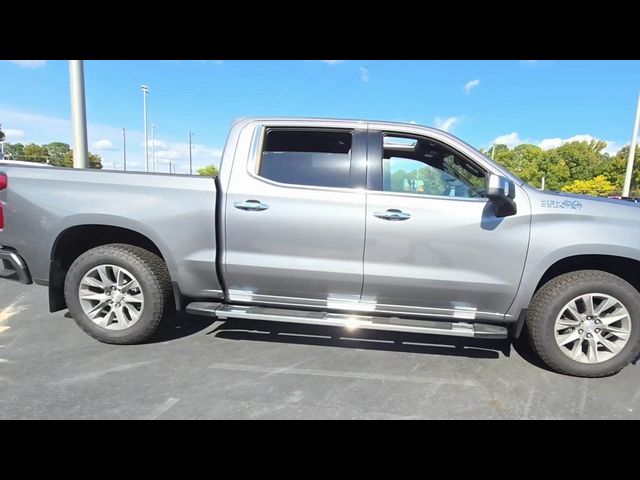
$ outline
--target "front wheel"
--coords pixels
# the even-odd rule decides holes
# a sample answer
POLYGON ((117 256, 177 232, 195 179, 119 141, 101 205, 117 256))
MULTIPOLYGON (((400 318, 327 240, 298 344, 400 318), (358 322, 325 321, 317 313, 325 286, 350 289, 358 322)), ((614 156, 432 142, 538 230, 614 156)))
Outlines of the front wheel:
POLYGON ((91 249, 79 256, 70 267, 65 280, 65 299, 70 312, 75 321, 86 333, 104 343, 121 344, 138 344, 149 340, 172 309, 172 290, 168 271, 162 259, 153 253, 139 247, 123 244, 110 244, 91 249))
POLYGON ((600 377, 616 374, 640 354, 640 293, 625 280, 604 271, 583 270, 563 274, 551 280, 538 290, 529 307, 526 324, 533 349, 552 370, 565 374, 584 377, 600 377))

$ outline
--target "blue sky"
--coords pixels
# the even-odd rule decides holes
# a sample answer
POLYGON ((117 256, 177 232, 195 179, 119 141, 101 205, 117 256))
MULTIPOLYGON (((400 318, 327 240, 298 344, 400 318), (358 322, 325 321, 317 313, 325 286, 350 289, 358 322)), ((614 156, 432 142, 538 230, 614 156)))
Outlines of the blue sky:
MULTIPOLYGON (((149 85, 149 125, 156 123, 156 155, 162 170, 167 171, 168 160, 176 162, 178 172, 188 172, 188 131, 194 131, 194 165, 218 164, 230 122, 237 117, 258 115, 339 117, 412 122, 444 128, 477 147, 488 147, 495 141, 512 145, 527 141, 548 149, 570 139, 595 137, 607 141, 610 153, 629 143, 640 82, 640 61, 381 61, 377 60, 319 61, 170 61, 84 61, 90 150, 101 155, 107 168, 122 168, 122 126, 127 130, 127 162, 130 169, 143 169, 143 125, 141 84, 149 85)), ((59 141, 71 143, 69 85, 67 61, 0 61, 0 122, 9 142, 36 143, 59 141)))

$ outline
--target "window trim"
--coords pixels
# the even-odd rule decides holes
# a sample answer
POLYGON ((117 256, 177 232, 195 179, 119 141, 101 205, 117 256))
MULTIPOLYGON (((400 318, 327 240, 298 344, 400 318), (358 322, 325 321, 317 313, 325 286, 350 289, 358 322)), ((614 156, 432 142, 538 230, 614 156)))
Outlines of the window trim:
POLYGON ((485 175, 492 173, 486 167, 471 159, 459 150, 450 144, 424 134, 418 134, 387 129, 383 130, 369 131, 368 139, 367 172, 367 192, 386 195, 399 196, 410 198, 439 199, 472 202, 481 202, 485 203, 490 200, 485 197, 476 198, 474 197, 455 197, 440 195, 419 194, 402 192, 383 191, 383 184, 384 137, 387 135, 402 137, 414 137, 423 138, 439 144, 449 149, 454 153, 459 155, 485 173, 485 175))
POLYGON ((277 187, 326 191, 350 192, 359 193, 366 190, 367 150, 366 130, 352 127, 293 126, 261 124, 255 128, 247 166, 247 172, 249 176, 257 180, 277 187), (356 176, 360 176, 361 186, 357 186, 358 180, 353 181, 356 185, 348 187, 337 187, 288 183, 279 182, 262 176, 259 173, 267 133, 272 130, 303 131, 348 132, 352 135, 350 162, 350 173, 355 171, 356 176), (358 163, 357 155, 361 157, 358 163), (357 171, 358 166, 362 171, 357 171))

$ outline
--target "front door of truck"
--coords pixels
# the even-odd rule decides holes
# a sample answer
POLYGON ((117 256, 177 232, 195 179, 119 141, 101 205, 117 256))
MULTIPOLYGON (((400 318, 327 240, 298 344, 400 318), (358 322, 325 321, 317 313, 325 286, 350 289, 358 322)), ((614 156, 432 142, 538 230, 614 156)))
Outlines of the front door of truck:
POLYGON ((372 310, 416 314, 451 319, 501 319, 516 295, 525 262, 529 236, 530 208, 529 201, 523 189, 516 187, 517 215, 500 218, 496 217, 493 204, 483 195, 487 169, 460 152, 461 147, 444 137, 439 140, 427 136, 401 134, 396 132, 371 131, 369 143, 369 189, 367 194, 366 239, 362 303, 369 303, 372 310))
POLYGON ((245 161, 235 159, 226 198, 225 281, 230 300, 337 308, 345 308, 359 301, 362 287, 365 222, 366 148, 366 133, 355 124, 350 128, 299 126, 290 128, 276 124, 253 127, 253 140, 245 161))

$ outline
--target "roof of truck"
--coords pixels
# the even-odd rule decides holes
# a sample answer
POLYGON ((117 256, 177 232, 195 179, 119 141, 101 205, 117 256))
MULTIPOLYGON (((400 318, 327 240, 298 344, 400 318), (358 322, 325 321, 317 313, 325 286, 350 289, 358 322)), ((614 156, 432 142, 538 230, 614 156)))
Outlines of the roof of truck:
POLYGON ((256 121, 260 121, 260 122, 277 120, 278 121, 305 122, 316 122, 321 123, 325 122, 330 123, 356 123, 382 125, 394 125, 406 127, 423 128, 431 130, 436 130, 440 132, 447 133, 445 131, 432 127, 411 122, 386 121, 378 120, 357 119, 322 117, 314 117, 262 116, 253 116, 249 117, 239 117, 233 120, 232 124, 241 123, 248 123, 256 121))

